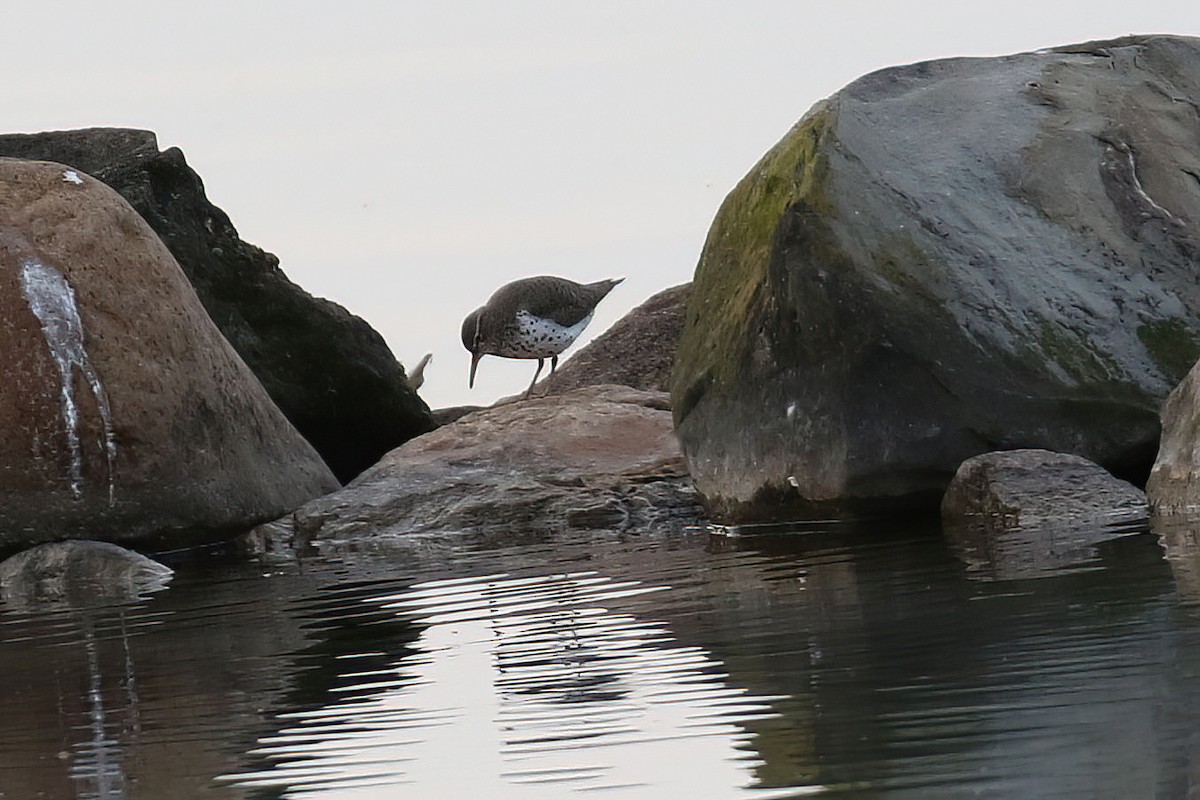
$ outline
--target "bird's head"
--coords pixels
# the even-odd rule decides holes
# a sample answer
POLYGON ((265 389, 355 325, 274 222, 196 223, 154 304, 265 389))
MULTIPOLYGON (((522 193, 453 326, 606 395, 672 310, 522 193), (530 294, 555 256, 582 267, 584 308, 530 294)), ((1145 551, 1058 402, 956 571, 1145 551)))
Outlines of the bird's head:
POLYGON ((481 336, 481 321, 483 309, 482 307, 470 313, 463 321, 461 332, 462 341, 464 346, 472 355, 469 377, 469 388, 473 388, 474 379, 478 363, 483 354, 481 336))

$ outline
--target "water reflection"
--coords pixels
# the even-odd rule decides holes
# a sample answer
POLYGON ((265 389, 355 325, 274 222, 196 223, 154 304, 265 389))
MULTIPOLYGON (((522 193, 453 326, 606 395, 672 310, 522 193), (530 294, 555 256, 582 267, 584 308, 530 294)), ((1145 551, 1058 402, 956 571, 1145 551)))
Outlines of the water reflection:
MULTIPOLYGON (((767 786, 803 772, 823 785, 855 797, 924 798, 998 797, 1113 798, 1184 796, 1174 793, 1200 755, 1188 742, 1200 686, 1176 680, 1178 664, 1195 660, 1198 646, 1193 630, 1181 635, 1167 624, 1171 582, 1152 535, 1126 536, 1097 545, 1089 570, 1042 571, 1039 579, 979 581, 935 538, 879 539, 868 547, 834 530, 810 535, 803 544, 776 537, 741 537, 737 546, 773 555, 772 574, 803 573, 805 589, 784 606, 771 609, 771 632, 779 642, 804 643, 794 650, 752 645, 757 609, 720 622, 730 644, 711 645, 735 681, 759 690, 769 688, 789 698, 774 705, 793 725, 763 729, 757 743, 772 773, 761 776, 767 786)), ((760 594, 751 579, 745 592, 760 594)))
MULTIPOLYGON (((14 664, 10 658, 0 657, 6 681, 8 705, 30 688, 28 683, 53 676, 61 722, 53 757, 65 768, 56 782, 27 781, 34 776, 17 775, 15 781, 6 781, 0 796, 30 796, 69 797, 81 800, 120 800, 126 796, 125 742, 140 731, 140 700, 130 640, 142 626, 156 624, 137 602, 127 602, 113 607, 71 608, 59 604, 42 611, 5 614, 3 656, 8 656, 19 641, 36 642, 44 647, 47 665, 14 664), (31 794, 21 795, 17 787, 27 787, 31 794)), ((12 754, 47 732, 18 727, 6 726, 0 741, 0 751, 12 754)), ((4 717, 11 723, 27 719, 18 709, 4 717)))
POLYGON ((1092 543, 1069 558, 1015 572, 974 565, 934 527, 821 523, 787 530, 746 529, 734 536, 676 533, 640 537, 577 532, 511 544, 471 539, 329 551, 312 560, 264 566, 205 558, 181 566, 170 589, 131 603, 80 608, 0 610, 0 797, 261 800, 268 798, 563 797, 580 793, 635 797, 795 796, 817 791, 855 798, 1079 798, 1186 797, 1200 782, 1200 613, 1195 536, 1165 537, 1170 561, 1153 535, 1135 533, 1092 543))
POLYGON ((417 785, 426 796, 561 797, 564 791, 601 791, 604 796, 797 796, 799 789, 773 793, 751 790, 756 762, 745 724, 773 715, 770 700, 730 685, 724 669, 701 648, 679 644, 666 625, 612 609, 613 604, 667 588, 617 580, 591 571, 531 576, 497 575, 420 583, 398 593, 358 599, 346 611, 357 615, 356 604, 385 609, 423 630, 411 653, 388 669, 345 674, 375 694, 283 716, 282 730, 261 740, 254 753, 272 764, 264 770, 227 776, 237 786, 278 787, 291 797, 324 791, 336 797, 372 797, 379 786, 417 785))
POLYGON ((1025 526, 963 523, 952 526, 946 532, 958 555, 965 562, 973 578, 1005 581, 1049 577, 1079 570, 1096 568, 1099 545, 1122 536, 1144 534, 1148 529, 1148 519, 1106 525, 1090 523, 1074 524, 1064 521, 1025 526))

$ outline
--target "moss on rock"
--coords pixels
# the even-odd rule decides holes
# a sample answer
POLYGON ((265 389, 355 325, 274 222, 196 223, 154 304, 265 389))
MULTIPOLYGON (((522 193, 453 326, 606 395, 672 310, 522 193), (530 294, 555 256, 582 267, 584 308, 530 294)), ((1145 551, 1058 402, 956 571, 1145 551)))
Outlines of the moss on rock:
POLYGON ((1137 334, 1155 363, 1169 380, 1174 383, 1181 381, 1200 357, 1200 337, 1181 319, 1169 319, 1147 323, 1138 327, 1137 334))
POLYGON ((819 104, 770 150, 725 199, 713 223, 698 264, 672 380, 672 399, 678 425, 712 382, 736 380, 738 367, 745 362, 750 337, 745 335, 760 313, 776 239, 788 209, 801 203, 825 215, 833 211, 824 191, 828 169, 821 142, 831 131, 835 113, 829 104, 819 104))

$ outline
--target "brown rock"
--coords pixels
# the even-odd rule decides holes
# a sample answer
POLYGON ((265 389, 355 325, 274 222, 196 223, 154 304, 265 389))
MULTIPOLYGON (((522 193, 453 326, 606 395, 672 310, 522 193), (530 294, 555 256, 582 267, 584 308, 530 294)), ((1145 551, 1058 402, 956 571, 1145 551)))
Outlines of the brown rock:
POLYGON ((57 164, 0 159, 0 347, 6 355, 6 377, 0 388, 0 549, 72 537, 176 545, 219 537, 278 515, 338 486, 320 458, 278 411, 256 379, 211 322, 177 263, 148 225, 113 190, 85 174, 57 164))
POLYGON ((687 283, 659 292, 631 311, 609 329, 571 357, 561 368, 538 384, 533 393, 542 396, 560 394, 580 387, 604 384, 618 384, 649 391, 668 392, 677 344, 683 327, 684 312, 692 285, 687 283))
POLYGON ((178 147, 159 151, 156 137, 151 131, 95 128, 91 129, 0 136, 0 155, 63 163, 94 176, 119 192, 158 234, 186 274, 206 311, 282 412, 319 453, 341 482, 349 481, 397 445, 436 426, 382 337, 364 321, 333 302, 312 296, 288 279, 274 255, 242 240, 227 215, 208 200, 200 177, 191 169, 178 147))
POLYGON ((397 448, 343 490, 304 505, 286 519, 300 540, 331 539, 375 534, 386 529, 399 533, 431 531, 530 532, 583 528, 637 531, 699 522, 700 515, 673 431, 665 394, 608 385, 579 389, 551 398, 537 398, 477 411, 397 448))

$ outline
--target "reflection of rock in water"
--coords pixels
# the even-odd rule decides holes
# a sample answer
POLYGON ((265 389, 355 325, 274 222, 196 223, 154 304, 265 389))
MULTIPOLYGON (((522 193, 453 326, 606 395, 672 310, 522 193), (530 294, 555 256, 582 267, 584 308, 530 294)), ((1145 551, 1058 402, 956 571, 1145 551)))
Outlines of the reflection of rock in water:
POLYGON ((32 606, 42 604, 62 604, 81 608, 135 598, 140 595, 165 588, 174 572, 170 568, 137 553, 109 543, 92 541, 68 541, 40 545, 21 552, 0 563, 0 597, 10 606, 32 606))
MULTIPOLYGON (((76 800, 121 800, 126 797, 125 755, 119 733, 139 733, 139 701, 125 617, 127 604, 137 600, 138 595, 164 589, 174 573, 170 568, 140 554, 112 544, 92 541, 69 541, 35 546, 0 563, 0 596, 9 608, 41 611, 57 608, 74 620, 81 636, 87 675, 86 695, 81 702, 88 724, 72 728, 74 733, 86 732, 86 737, 71 743, 69 775, 74 784, 76 800), (120 680, 124 695, 114 703, 106 704, 100 647, 105 640, 111 641, 110 628, 115 626, 119 634, 124 672, 120 680), (107 708, 114 705, 122 712, 112 720, 107 708)), ((76 706, 75 697, 65 704, 76 706)))
POLYGON ((973 577, 997 580, 1013 580, 1044 577, 1089 567, 1098 560, 1098 545, 1123 536, 1143 534, 1148 530, 1145 524, 1103 526, 1060 523, 1029 527, 1003 527, 961 526, 947 528, 946 534, 956 552, 965 563, 973 577))
POLYGON ((308 601, 299 613, 305 629, 314 642, 291 657, 297 666, 284 702, 290 710, 301 711, 319 708, 331 703, 346 703, 368 700, 386 688, 366 680, 364 676, 386 674, 397 663, 413 654, 413 646, 421 629, 371 600, 400 587, 390 582, 363 582, 355 584, 329 587, 315 600, 308 601))
MULTIPOLYGON (((125 775, 122 764, 124 754, 119 741, 110 734, 107 722, 102 687, 102 677, 95 631, 90 620, 85 618, 83 628, 89 682, 88 689, 88 730, 90 738, 74 743, 70 774, 76 785, 77 800, 122 800, 125 796, 125 775)), ((129 693, 127 710, 136 720, 137 698, 131 661, 127 657, 125 683, 129 693)), ((123 635, 122 642, 128 655, 128 637, 123 635)))
POLYGON ((657 796, 751 796, 755 762, 747 751, 745 721, 770 713, 769 703, 727 683, 722 668, 702 648, 679 645, 665 625, 611 610, 611 604, 658 588, 586 572, 520 578, 501 575, 429 583, 376 599, 373 605, 423 629, 410 655, 385 669, 365 673, 344 661, 343 678, 375 687, 375 693, 346 702, 331 694, 328 705, 285 715, 287 725, 275 735, 263 737, 254 752, 266 761, 262 768, 223 778, 236 785, 286 791, 348 792, 357 787, 420 786, 422 796, 470 797, 520 791, 522 797, 560 797, 572 790, 605 789, 615 796, 643 796, 650 786, 657 796), (471 760, 470 769, 448 769, 466 754, 471 760))
POLYGON ((1163 548, 1179 593, 1186 601, 1194 603, 1200 602, 1200 530, 1194 522, 1189 523, 1180 518, 1173 520, 1156 516, 1153 527, 1163 548))

